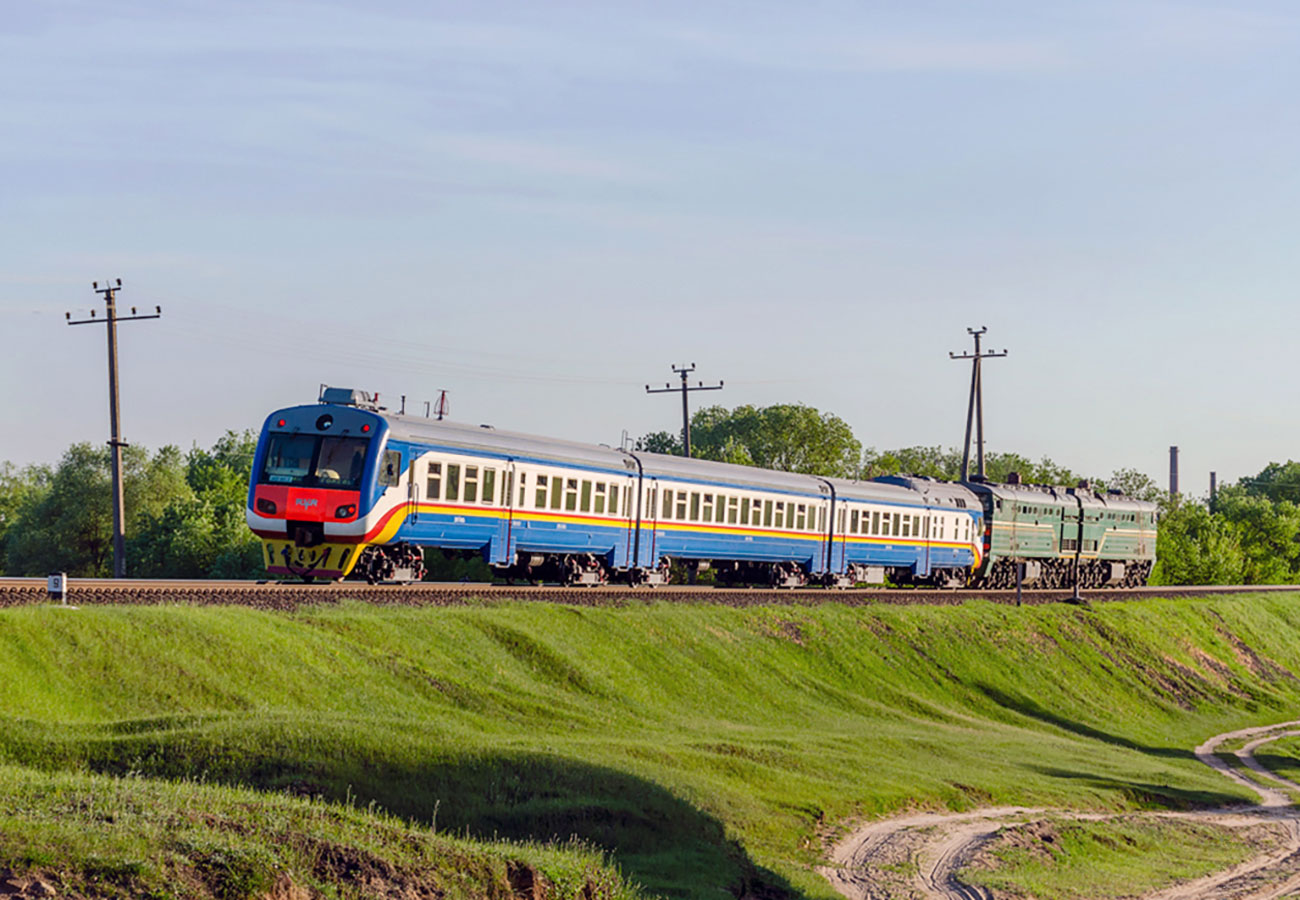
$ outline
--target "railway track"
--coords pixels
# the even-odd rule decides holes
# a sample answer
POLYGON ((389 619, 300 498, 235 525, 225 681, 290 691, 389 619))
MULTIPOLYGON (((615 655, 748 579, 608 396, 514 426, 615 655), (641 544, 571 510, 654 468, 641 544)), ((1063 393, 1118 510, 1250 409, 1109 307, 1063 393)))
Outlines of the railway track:
MULTIPOLYGON (((370 585, 359 581, 310 585, 294 582, 224 581, 213 580, 69 579, 67 599, 68 605, 240 605, 269 609, 294 609, 300 606, 354 600, 378 604, 418 606, 449 606, 496 600, 518 600, 594 606, 660 602, 721 604, 739 606, 770 604, 812 605, 829 602, 853 605, 884 604, 954 605, 977 599, 1006 604, 1017 603, 1015 590, 858 589, 836 590, 817 588, 787 590, 685 586, 642 587, 610 586, 587 588, 423 582, 409 585, 370 585)), ((1083 591, 1083 598, 1089 602, 1119 601, 1155 597, 1182 597, 1215 594, 1291 591, 1300 592, 1300 585, 1254 586, 1179 586, 1083 591)), ((44 578, 0 578, 0 607, 50 603, 44 578)), ((1020 596, 1025 605, 1069 601, 1069 590, 1026 590, 1020 596)))

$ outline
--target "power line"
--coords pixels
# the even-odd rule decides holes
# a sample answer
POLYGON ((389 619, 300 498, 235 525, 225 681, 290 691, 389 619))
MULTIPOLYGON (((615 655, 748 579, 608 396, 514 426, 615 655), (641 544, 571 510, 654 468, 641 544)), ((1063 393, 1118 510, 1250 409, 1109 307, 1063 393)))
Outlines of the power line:
POLYGON ((70 312, 64 313, 68 325, 76 325, 105 323, 107 333, 111 440, 113 520, 113 578, 123 578, 126 574, 126 565, 124 539, 124 496, 122 470, 122 450, 127 444, 121 439, 116 327, 118 322, 161 318, 161 307, 156 305, 154 314, 137 314, 137 307, 131 307, 131 316, 117 316, 116 292, 122 288, 120 278, 100 289, 97 282, 91 283, 94 291, 104 296, 107 307, 106 316, 101 320, 92 309, 88 319, 72 321, 70 312))
POLYGON ((692 362, 689 367, 681 367, 673 366, 672 371, 680 376, 681 384, 678 389, 667 382, 664 389, 651 389, 649 385, 645 387, 647 394, 653 394, 673 392, 680 390, 682 396, 683 434, 683 455, 688 458, 691 456, 689 404, 688 397, 690 392, 705 390, 721 390, 724 384, 721 380, 715 385, 704 385, 702 381, 695 386, 689 386, 687 378, 690 373, 695 371, 696 364, 692 362))
POLYGON ((968 328, 968 333, 974 337, 974 353, 967 352, 960 355, 950 352, 950 358, 960 360, 972 360, 972 375, 961 472, 961 481, 968 481, 972 422, 972 417, 977 420, 978 476, 984 479, 985 473, 981 365, 981 359, 1007 357, 1007 351, 995 352, 990 351, 980 352, 981 336, 988 330, 982 326, 978 329, 968 328))

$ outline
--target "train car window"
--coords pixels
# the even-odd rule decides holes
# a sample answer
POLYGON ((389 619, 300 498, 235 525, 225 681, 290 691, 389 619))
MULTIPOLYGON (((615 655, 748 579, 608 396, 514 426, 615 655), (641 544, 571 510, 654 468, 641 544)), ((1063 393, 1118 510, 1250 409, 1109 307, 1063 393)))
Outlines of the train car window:
POLYGON ((595 494, 593 504, 593 512, 598 513, 605 513, 605 508, 607 484, 598 481, 595 485, 595 494))
POLYGON ((581 484, 580 505, 580 509, 584 512, 590 512, 592 500, 592 482, 588 480, 583 480, 581 484))
POLYGON ((441 482, 442 468, 441 463, 435 462, 429 464, 427 474, 426 495, 426 499, 433 500, 437 500, 441 499, 441 482))
POLYGON ((487 504, 493 504, 495 501, 495 493, 496 471, 494 468, 484 468, 482 476, 482 503, 487 504))
POLYGON ((922 537, 922 517, 918 515, 912 517, 913 519, 913 535, 917 537, 922 537))
POLYGON ((548 476, 544 475, 538 475, 536 479, 535 504, 535 508, 541 509, 545 509, 547 505, 548 485, 548 476))
POLYGON ((713 513, 714 495, 706 493, 702 495, 702 511, 701 518, 703 522, 711 522, 713 518, 713 513))
POLYGON ((902 524, 902 537, 911 537, 911 516, 902 516, 903 521, 902 524))
POLYGON ((566 479, 565 502, 565 511, 576 511, 578 503, 578 479, 566 479))
POLYGON ((749 517, 751 501, 750 497, 741 498, 740 511, 740 524, 745 525, 749 525, 749 517))
POLYGON ((893 536, 900 536, 901 522, 904 517, 903 514, 895 513, 893 519, 893 536))
POLYGON ((853 510, 850 515, 849 522, 849 531, 853 533, 857 533, 859 528, 859 510, 853 510))
POLYGON ((691 492, 690 497, 690 517, 692 521, 700 521, 701 513, 701 496, 699 492, 691 492))
POLYGON ((739 509, 739 498, 735 497, 729 497, 727 510, 728 516, 727 520, 729 524, 737 524, 739 509))
POLYGON ((465 466, 464 493, 463 498, 465 502, 470 503, 477 502, 478 496, 478 486, 479 468, 476 466, 465 466))
POLYGON ((619 486, 616 484, 611 484, 609 488, 608 511, 611 514, 617 514, 618 508, 619 486))
POLYGON ((838 514, 837 527, 840 533, 842 534, 846 531, 847 515, 847 511, 845 508, 841 507, 838 514))
POLYGON ((775 510, 774 527, 780 529, 784 528, 784 503, 780 502, 775 502, 775 510))
POLYGON ((773 522, 773 500, 764 500, 764 514, 763 521, 764 527, 771 527, 773 522))
POLYGON ((673 491, 669 490, 664 490, 662 497, 662 503, 661 518, 666 519, 671 519, 673 499, 673 491))
MULTIPOLYGON (((525 472, 519 472, 519 496, 518 505, 521 509, 525 506, 526 486, 527 477, 525 472)), ((508 475, 508 481, 513 478, 513 471, 508 475)), ((508 486, 507 490, 509 493, 510 489, 508 486)))
MULTIPOLYGON (((885 512, 880 514, 881 522, 881 530, 877 532, 882 536, 890 536, 891 530, 892 517, 890 513, 885 512)), ((873 525, 874 523, 874 515, 873 517, 873 525)))
POLYGON ((924 528, 923 536, 928 539, 930 535, 930 520, 928 517, 923 520, 923 530, 924 528))
POLYGON ((826 529, 826 511, 825 507, 818 507, 818 530, 823 533, 826 529))
MULTIPOLYGON (((630 516, 632 511, 630 498, 631 486, 629 485, 624 487, 623 495, 624 499, 623 507, 625 516, 630 516)), ((618 512, 615 501, 617 496, 611 496, 611 506, 610 511, 614 513, 618 512)))
POLYGON ((807 508, 805 504, 798 504, 796 510, 795 526, 798 531, 806 530, 807 526, 807 508))
POLYGON ((460 492, 460 484, 461 466, 457 464, 449 464, 447 467, 447 476, 445 488, 445 499, 453 501, 459 500, 460 492))
POLYGON ((679 521, 684 521, 687 517, 688 492, 684 491, 678 491, 676 497, 676 503, 675 518, 679 521))
POLYGON ((563 479, 553 475, 550 480, 551 493, 550 500, 550 508, 556 510, 560 510, 563 497, 563 479))

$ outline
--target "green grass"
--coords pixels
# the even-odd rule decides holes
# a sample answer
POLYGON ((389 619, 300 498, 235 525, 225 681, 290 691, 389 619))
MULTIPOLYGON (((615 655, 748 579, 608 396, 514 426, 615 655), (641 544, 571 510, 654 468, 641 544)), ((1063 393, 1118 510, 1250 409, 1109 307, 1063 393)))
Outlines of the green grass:
POLYGON ((501 603, 438 609, 326 605, 288 614, 237 608, 20 608, 0 611, 0 759, 54 773, 73 771, 181 779, 370 805, 410 823, 473 838, 546 841, 574 836, 609 853, 630 880, 663 897, 716 898, 761 885, 773 897, 834 897, 812 867, 822 858, 824 838, 844 822, 916 806, 962 809, 996 802, 1115 810, 1249 802, 1252 795, 1196 762, 1190 749, 1212 733, 1296 717, 1300 707, 1300 595, 1270 595, 1098 605, 911 607, 647 605, 607 608, 501 603))
POLYGON ((65 773, 48 774, 4 764, 0 768, 0 861, 24 879, 40 878, 73 897, 219 898, 316 896, 365 897, 392 891, 457 900, 493 900, 516 897, 513 888, 545 877, 555 898, 632 900, 641 894, 626 885, 598 851, 583 845, 521 845, 472 841, 418 827, 372 810, 178 781, 65 773))
POLYGON ((1017 897, 1032 897, 1038 900, 1101 900, 1139 896, 1181 881, 1188 881, 1234 865, 1260 852, 1253 842, 1238 829, 1162 818, 1123 818, 1104 821, 1049 821, 1007 828, 983 850, 981 863, 964 869, 959 876, 969 884, 981 885, 1017 897))

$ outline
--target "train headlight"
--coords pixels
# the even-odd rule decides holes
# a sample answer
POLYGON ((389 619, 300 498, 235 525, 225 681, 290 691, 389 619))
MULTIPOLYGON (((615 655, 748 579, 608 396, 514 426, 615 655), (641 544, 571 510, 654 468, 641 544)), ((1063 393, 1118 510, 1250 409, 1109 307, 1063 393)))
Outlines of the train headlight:
POLYGON ((355 504, 347 504, 338 506, 335 512, 335 518, 347 518, 353 516, 356 512, 357 508, 355 504))
POLYGON ((258 498, 256 501, 256 507, 258 512, 267 515, 274 515, 277 511, 277 507, 274 502, 264 498, 258 498))

